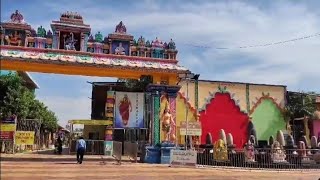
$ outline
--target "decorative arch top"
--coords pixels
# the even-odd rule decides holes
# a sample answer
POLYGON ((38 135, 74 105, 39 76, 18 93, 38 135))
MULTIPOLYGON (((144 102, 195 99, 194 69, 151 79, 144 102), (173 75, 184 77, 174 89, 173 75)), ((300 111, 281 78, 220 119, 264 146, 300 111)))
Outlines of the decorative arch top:
POLYGON ((240 112, 242 112, 246 114, 248 113, 242 110, 241 109, 239 105, 240 101, 240 100, 235 99, 235 93, 231 93, 228 91, 226 86, 221 87, 219 84, 218 88, 218 91, 214 92, 209 92, 209 97, 207 98, 205 98, 205 103, 199 110, 199 112, 204 111, 205 111, 207 106, 211 103, 212 99, 214 99, 216 95, 216 94, 220 93, 221 94, 229 94, 231 100, 233 100, 237 107, 238 105, 240 112))
POLYGON ((262 97, 258 98, 256 103, 254 103, 254 105, 251 109, 249 113, 249 115, 252 115, 256 108, 265 100, 269 100, 282 112, 284 112, 284 108, 283 108, 277 103, 275 98, 271 97, 269 93, 265 94, 266 93, 262 93, 262 97))

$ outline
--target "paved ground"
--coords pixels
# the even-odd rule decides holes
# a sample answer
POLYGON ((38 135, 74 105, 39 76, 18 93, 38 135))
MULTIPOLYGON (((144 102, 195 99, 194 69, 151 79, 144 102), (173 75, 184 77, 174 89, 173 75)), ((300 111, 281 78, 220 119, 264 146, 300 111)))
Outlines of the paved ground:
POLYGON ((236 169, 191 168, 171 168, 166 165, 154 165, 134 163, 128 162, 128 158, 122 157, 127 162, 123 162, 122 165, 116 165, 115 162, 110 159, 106 160, 106 164, 102 164, 101 156, 86 156, 84 164, 75 164, 75 155, 61 155, 47 154, 43 154, 17 154, 13 155, 7 154, 1 154, 1 180, 18 180, 25 179, 40 180, 57 179, 61 180, 68 179, 73 179, 82 180, 88 179, 92 180, 99 179, 111 179, 115 180, 119 179, 134 180, 154 180, 163 179, 167 180, 174 179, 180 179, 185 180, 189 179, 196 180, 223 180, 221 179, 232 180, 242 179, 244 180, 258 179, 260 180, 267 179, 278 180, 276 179, 295 180, 318 180, 320 177, 320 171, 309 171, 305 170, 302 172, 283 172, 254 170, 248 171, 236 169))
MULTIPOLYGON (((52 154, 39 154, 30 153, 26 154, 1 154, 1 162, 6 161, 25 162, 31 162, 29 161, 36 162, 74 162, 76 158, 76 155, 62 155, 52 154)), ((102 161, 102 157, 105 161, 115 161, 114 158, 110 157, 103 156, 99 155, 85 155, 86 162, 87 161, 93 161, 97 162, 102 161)), ((131 162, 128 157, 124 156, 122 156, 122 161, 127 162, 131 162)))
POLYGON ((168 180, 175 179, 180 180, 185 180, 189 179, 196 180, 220 180, 224 179, 229 180, 246 180, 257 179, 262 180, 267 179, 278 180, 276 179, 299 180, 318 180, 320 177, 320 172, 313 171, 295 172, 256 171, 232 170, 228 169, 188 168, 171 168, 167 166, 161 165, 136 164, 132 163, 124 163, 121 165, 116 165, 111 162, 103 165, 100 162, 88 161, 83 164, 76 164, 72 162, 27 162, 1 161, 1 180, 19 180, 24 179, 41 180, 58 179, 62 180, 66 179, 83 180, 89 179, 91 180, 108 179, 119 180, 117 179, 136 180, 159 180, 163 179, 168 180))

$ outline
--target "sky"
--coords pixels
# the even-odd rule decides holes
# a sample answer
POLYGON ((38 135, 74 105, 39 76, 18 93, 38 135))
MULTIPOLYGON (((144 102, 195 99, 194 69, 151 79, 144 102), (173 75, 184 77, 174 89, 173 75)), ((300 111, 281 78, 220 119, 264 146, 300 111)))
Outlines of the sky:
MULTIPOLYGON (((293 42, 265 47, 251 48, 237 48, 243 46, 258 45, 287 40, 320 33, 320 0, 292 0, 272 1, 262 0, 258 1, 242 0, 141 0, 137 1, 127 0, 79 0, 75 1, 67 0, 52 1, 34 0, 1 0, 1 21, 9 20, 10 14, 17 9, 23 14, 26 22, 32 25, 35 30, 41 25, 48 30, 52 20, 58 20, 61 13, 68 11, 77 12, 83 16, 85 23, 91 26, 91 33, 95 34, 99 31, 105 36, 110 33, 114 32, 115 26, 122 20, 126 26, 128 32, 136 37, 143 36, 151 41, 157 37, 168 42, 171 38, 175 41, 178 51, 178 59, 180 64, 188 68, 195 73, 200 73, 200 79, 286 85, 289 91, 313 91, 320 92, 320 36, 293 42), (228 49, 218 49, 222 47, 228 49)), ((106 78, 35 73, 31 73, 34 80, 39 84, 40 88, 36 92, 37 98, 41 100, 52 110, 57 114, 61 125, 65 125, 69 119, 90 119, 91 107, 91 85, 86 81, 115 81, 115 78, 106 78)))

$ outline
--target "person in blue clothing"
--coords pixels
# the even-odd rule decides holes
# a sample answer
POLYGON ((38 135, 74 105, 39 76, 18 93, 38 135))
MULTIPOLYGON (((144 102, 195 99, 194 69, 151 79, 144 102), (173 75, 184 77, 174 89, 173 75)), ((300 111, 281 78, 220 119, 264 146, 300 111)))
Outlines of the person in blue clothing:
POLYGON ((84 137, 79 137, 79 139, 77 141, 76 146, 77 158, 77 162, 80 164, 82 164, 83 159, 86 149, 86 143, 84 139, 82 138, 84 137))

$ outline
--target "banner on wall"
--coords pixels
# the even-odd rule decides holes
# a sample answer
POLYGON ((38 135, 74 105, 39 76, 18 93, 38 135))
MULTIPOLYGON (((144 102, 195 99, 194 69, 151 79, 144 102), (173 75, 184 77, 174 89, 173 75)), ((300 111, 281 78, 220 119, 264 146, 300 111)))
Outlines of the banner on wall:
POLYGON ((18 118, 14 115, 12 116, 7 118, 1 119, 0 130, 0 140, 5 141, 12 141, 14 140, 14 136, 16 129, 16 118, 18 118))
POLYGON ((196 166, 197 160, 197 151, 189 150, 171 150, 170 155, 170 163, 171 165, 180 166, 196 166))
POLYGON ((2 132, 15 131, 16 129, 16 125, 14 124, 1 124, 0 127, 2 132))
POLYGON ((199 122, 188 122, 188 129, 187 127, 187 123, 185 122, 181 122, 180 131, 180 135, 186 135, 197 136, 201 136, 202 134, 201 123, 199 122))
POLYGON ((15 144, 18 145, 33 145, 34 143, 34 138, 35 132, 33 131, 16 131, 15 136, 15 144))
POLYGON ((6 131, 8 132, 4 131, 0 131, 0 140, 5 141, 12 141, 14 138, 14 132, 12 131, 6 131))
POLYGON ((143 93, 123 92, 116 92, 115 115, 115 128, 143 128, 144 126, 144 95, 143 93))

